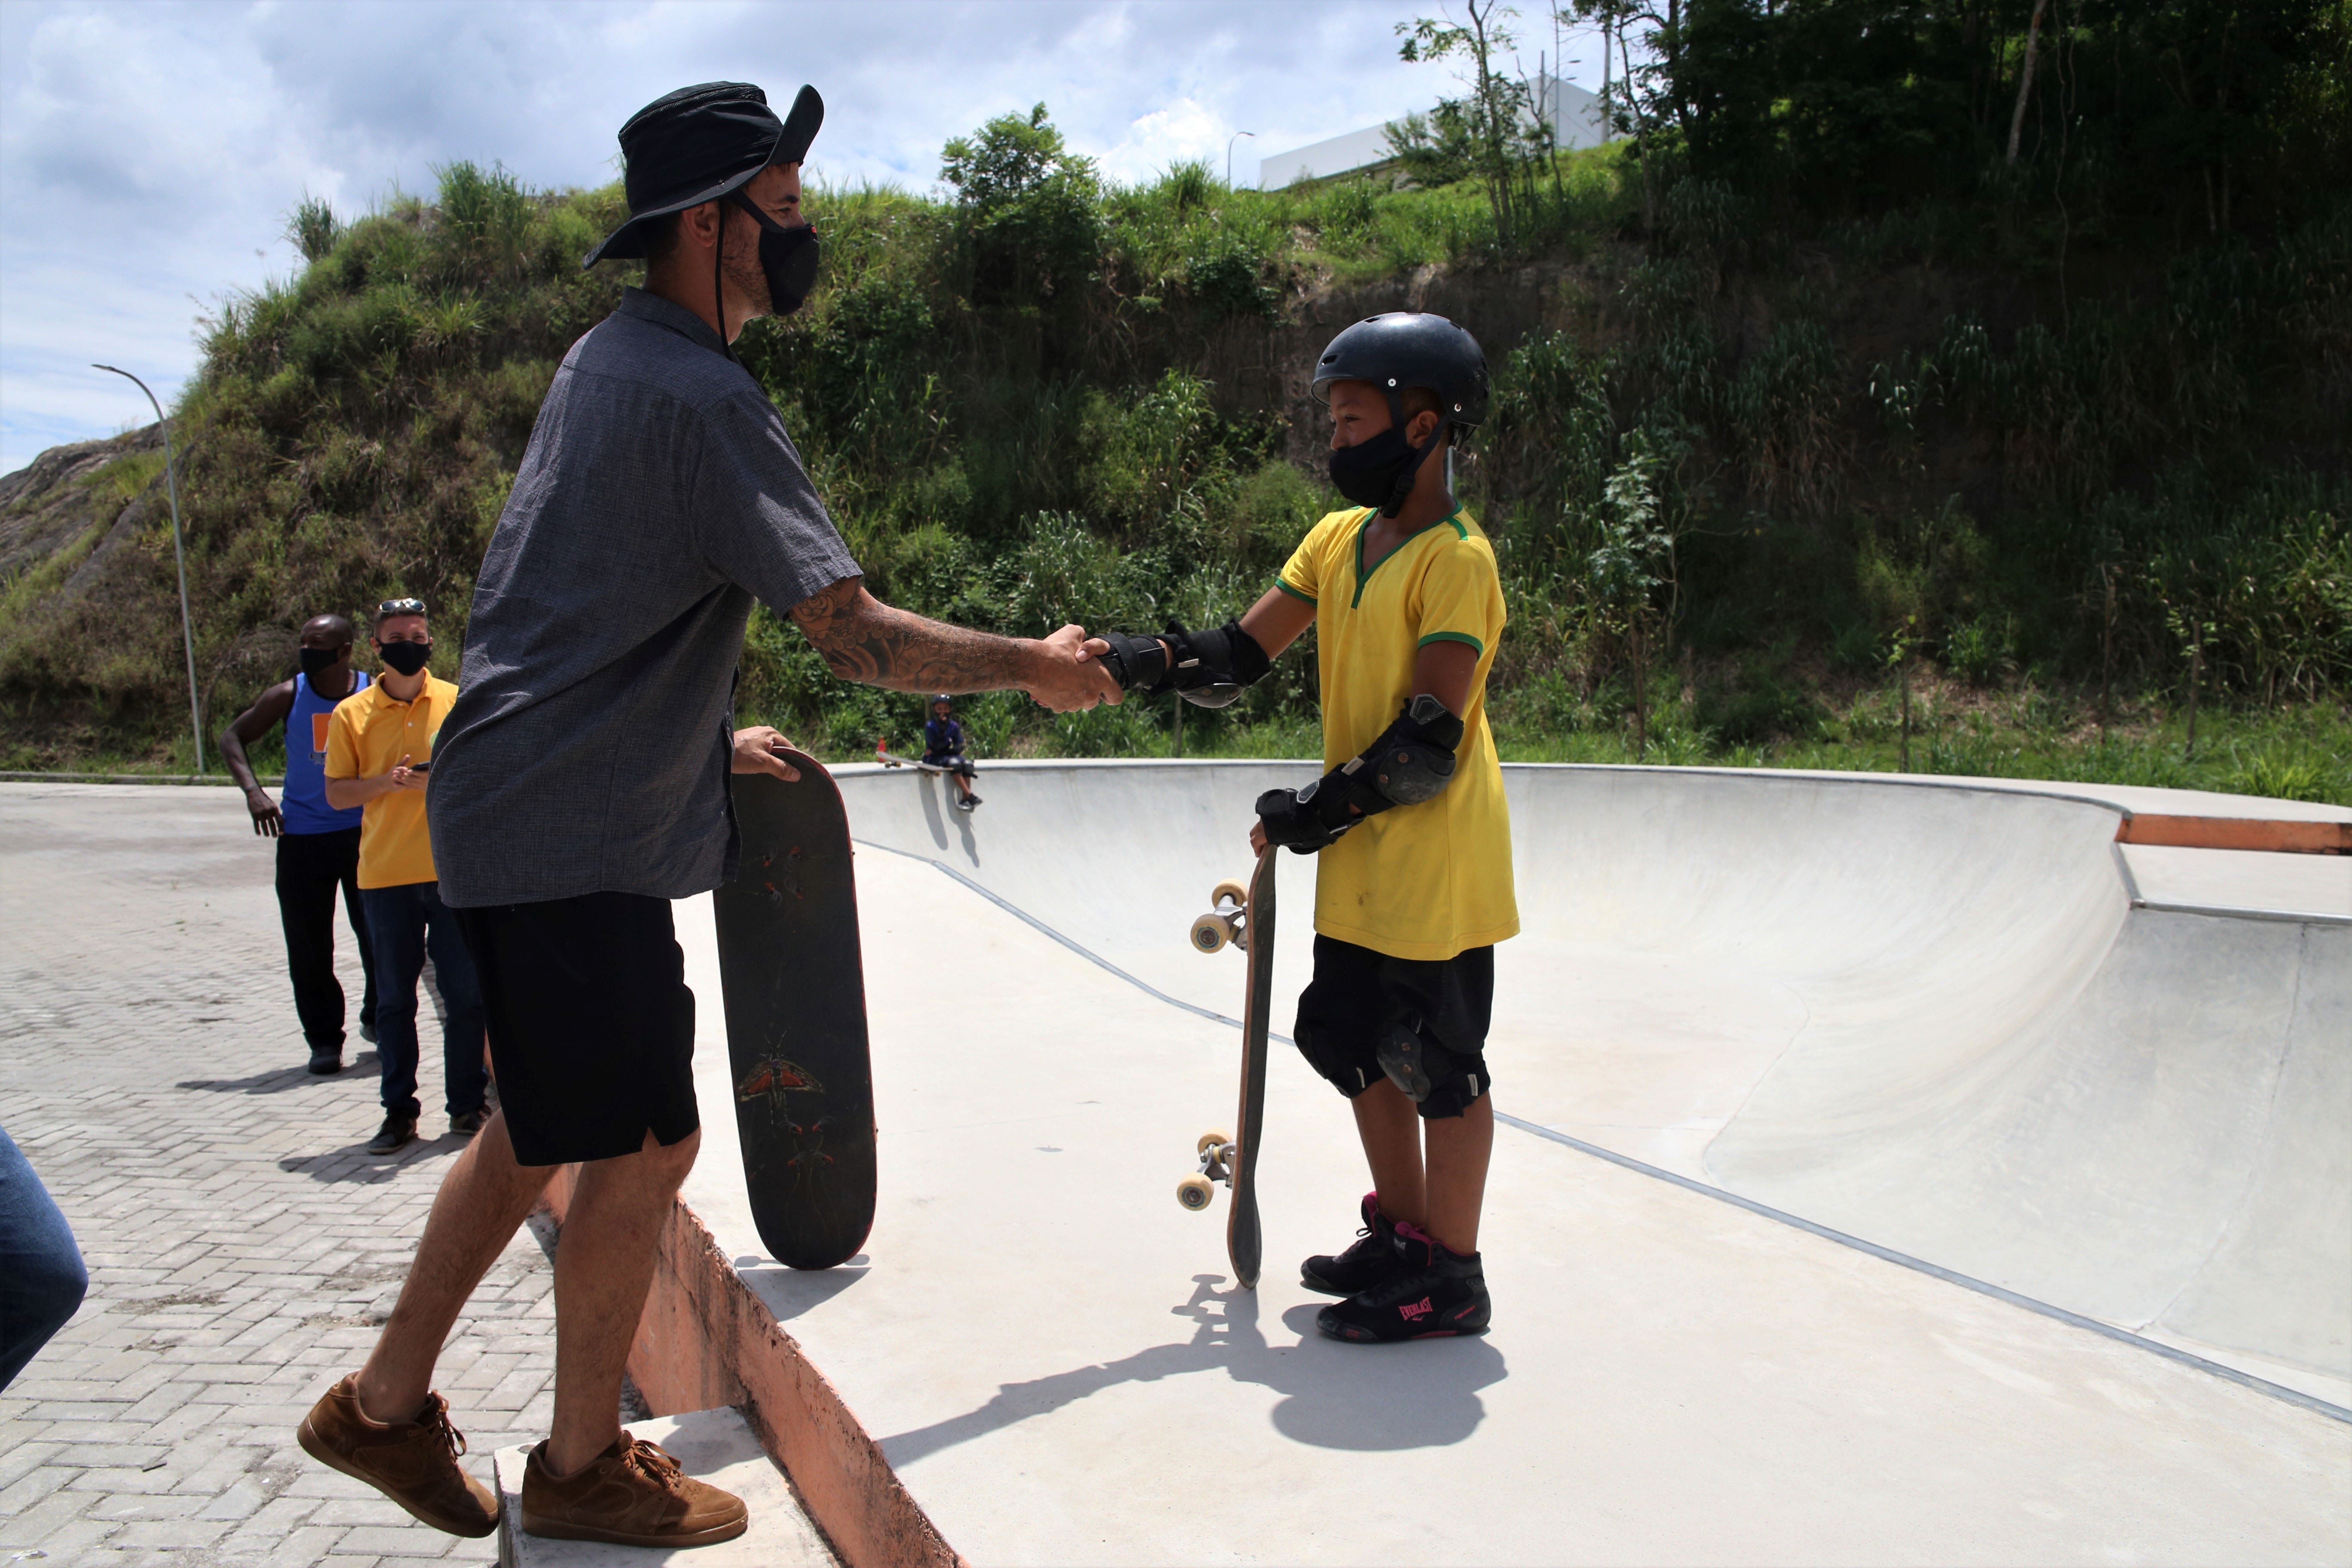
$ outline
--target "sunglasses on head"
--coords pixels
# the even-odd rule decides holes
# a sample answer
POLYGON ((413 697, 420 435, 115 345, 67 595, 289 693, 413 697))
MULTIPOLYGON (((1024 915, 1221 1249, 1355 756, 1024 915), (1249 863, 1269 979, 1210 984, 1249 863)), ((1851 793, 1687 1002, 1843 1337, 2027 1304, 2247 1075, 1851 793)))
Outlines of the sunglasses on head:
POLYGON ((381 602, 378 607, 378 616, 407 615, 423 616, 427 613, 425 602, 416 597, 401 597, 381 602))

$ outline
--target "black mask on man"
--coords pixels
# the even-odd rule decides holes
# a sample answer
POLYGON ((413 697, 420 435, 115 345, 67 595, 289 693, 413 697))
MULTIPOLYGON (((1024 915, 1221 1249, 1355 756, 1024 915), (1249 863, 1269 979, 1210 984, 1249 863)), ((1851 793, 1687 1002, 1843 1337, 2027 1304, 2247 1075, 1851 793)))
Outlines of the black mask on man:
POLYGON ((299 668, 305 676, 314 680, 335 668, 342 657, 342 648, 324 649, 303 647, 299 651, 299 668))
POLYGON ((1331 451, 1328 470, 1333 485, 1344 498, 1360 506, 1379 508, 1384 515, 1396 516, 1412 489, 1419 467, 1442 442, 1434 437, 1427 447, 1414 448, 1403 437, 1401 419, 1391 426, 1355 445, 1331 451))
POLYGON ((424 669, 429 661, 430 645, 410 641, 399 641, 380 645, 380 656, 385 665, 403 677, 413 677, 424 669))
POLYGON ((772 312, 780 317, 798 311, 815 282, 822 250, 814 229, 806 224, 788 227, 777 222, 740 191, 735 197, 736 203, 753 216, 761 228, 759 251, 761 266, 769 289, 772 312))

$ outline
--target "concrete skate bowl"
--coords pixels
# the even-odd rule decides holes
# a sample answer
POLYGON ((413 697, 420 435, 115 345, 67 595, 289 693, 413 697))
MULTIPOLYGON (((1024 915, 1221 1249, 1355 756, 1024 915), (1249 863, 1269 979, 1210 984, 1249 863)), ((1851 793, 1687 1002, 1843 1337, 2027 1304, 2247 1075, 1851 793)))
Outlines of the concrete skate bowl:
MULTIPOLYGON (((2117 825, 2167 792, 2008 787, 1783 773, 1507 766, 1522 935, 1501 946, 1491 1056, 1498 1105, 1528 1136, 1545 1131, 2341 1406, 2352 1401, 2352 859, 2319 863, 2327 898, 2218 913, 2138 904, 2117 825)), ((909 770, 843 769, 853 833, 866 846, 933 861, 973 896, 996 901, 1175 1005, 1225 1016, 1238 1012, 1236 970, 1191 953, 1182 936, 1214 881, 1244 873, 1250 805, 1261 789, 1312 776, 1304 763, 1009 763, 985 771, 980 811, 957 813, 941 781, 909 770)), ((1310 963, 1311 864, 1286 858, 1277 994, 1294 998, 1310 963)), ((2258 817, 2276 804, 2240 799, 2241 815, 2258 817)))

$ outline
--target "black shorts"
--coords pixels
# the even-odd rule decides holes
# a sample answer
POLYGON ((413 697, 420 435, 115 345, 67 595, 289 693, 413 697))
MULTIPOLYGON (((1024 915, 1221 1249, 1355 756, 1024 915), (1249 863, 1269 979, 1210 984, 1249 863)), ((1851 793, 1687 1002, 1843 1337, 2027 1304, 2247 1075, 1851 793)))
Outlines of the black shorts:
POLYGON ((456 910, 478 974, 499 1099, 517 1160, 528 1167, 617 1157, 638 1152, 648 1131, 666 1147, 699 1129, 692 1071, 696 999, 683 980, 683 954, 675 938, 668 900, 615 892, 597 892, 558 900, 456 910))
POLYGON ((1300 997, 1294 1037, 1311 1067, 1351 1100, 1386 1077, 1378 1060, 1379 1042, 1389 1032, 1403 1028, 1439 1051, 1447 1067, 1418 1110, 1428 1120, 1457 1116, 1487 1090, 1491 1084, 1483 1053, 1491 1018, 1494 981, 1493 947, 1472 948, 1444 961, 1403 960, 1318 933, 1314 940, 1314 977, 1300 997))

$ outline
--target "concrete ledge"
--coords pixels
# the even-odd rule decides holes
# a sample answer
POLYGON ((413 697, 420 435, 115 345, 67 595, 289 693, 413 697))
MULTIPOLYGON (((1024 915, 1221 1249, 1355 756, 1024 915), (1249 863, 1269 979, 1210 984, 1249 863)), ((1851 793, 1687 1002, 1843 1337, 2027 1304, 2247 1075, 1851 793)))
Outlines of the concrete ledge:
POLYGON ((690 1560, 698 1568, 831 1568, 835 1560, 740 1413, 725 1407, 632 1423, 633 1435, 656 1442, 677 1460, 686 1473, 742 1497, 751 1516, 745 1534, 717 1545, 667 1552, 610 1544, 544 1539, 523 1533, 520 1518, 520 1493, 529 1447, 514 1446, 497 1450, 495 1462, 500 1510, 499 1562, 502 1568, 640 1568, 652 1563, 690 1560))
MULTIPOLYGON (((655 1278, 628 1362, 629 1374, 650 1406, 658 1411, 698 1411, 726 1405, 743 1407, 761 1447, 791 1477, 809 1513, 849 1568, 954 1568, 963 1563, 924 1513, 840 1394, 747 1286, 700 1219, 681 1202, 666 1227, 655 1278)), ((571 1201, 577 1166, 566 1166, 550 1184, 546 1204, 560 1226, 571 1201)))

